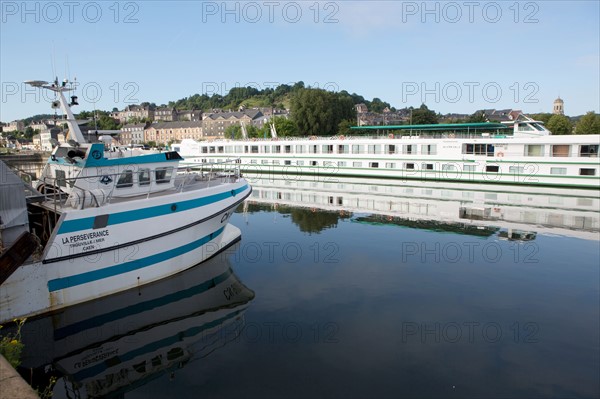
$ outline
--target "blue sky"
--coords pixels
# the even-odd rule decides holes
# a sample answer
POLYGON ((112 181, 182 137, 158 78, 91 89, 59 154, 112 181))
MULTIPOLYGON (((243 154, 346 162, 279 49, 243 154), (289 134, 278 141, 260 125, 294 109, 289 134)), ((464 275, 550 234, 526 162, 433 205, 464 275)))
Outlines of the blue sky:
POLYGON ((159 104, 202 92, 226 94, 231 87, 249 85, 260 88, 301 81, 310 86, 354 92, 370 99, 378 97, 396 107, 427 105, 438 112, 471 113, 480 108, 513 108, 531 112, 549 112, 557 95, 564 99, 566 113, 573 116, 600 109, 600 26, 600 1, 458 1, 454 2, 418 1, 258 1, 244 2, 154 1, 104 2, 100 1, 46 2, 1 1, 0 78, 2 84, 0 120, 7 121, 51 111, 46 97, 25 91, 22 81, 34 79, 51 80, 53 76, 77 78, 80 110, 123 108, 127 104, 147 101, 159 104))

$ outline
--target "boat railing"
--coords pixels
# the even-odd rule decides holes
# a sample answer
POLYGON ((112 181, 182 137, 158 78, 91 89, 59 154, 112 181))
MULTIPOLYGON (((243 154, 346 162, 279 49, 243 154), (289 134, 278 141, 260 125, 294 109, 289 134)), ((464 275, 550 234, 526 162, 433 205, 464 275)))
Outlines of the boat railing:
POLYGON ((329 141, 334 140, 339 141, 350 140, 373 140, 406 139, 443 139, 447 140, 458 139, 476 139, 499 138, 513 138, 512 132, 502 131, 491 132, 471 131, 460 131, 437 133, 426 131, 414 130, 416 131, 405 130, 400 133, 395 133, 375 135, 348 135, 326 136, 299 136, 271 138, 252 138, 232 140, 216 140, 207 142, 202 144, 215 145, 236 142, 241 142, 250 144, 255 143, 272 143, 276 144, 279 142, 284 143, 302 141, 329 141))
POLYGON ((176 167, 166 172, 168 177, 161 180, 155 177, 140 185, 139 176, 137 182, 133 182, 133 175, 140 171, 131 171, 131 180, 121 181, 124 171, 117 173, 104 173, 96 175, 81 175, 70 178, 65 177, 53 178, 44 177, 39 180, 39 188, 43 197, 42 201, 54 208, 55 213, 64 207, 79 209, 90 207, 99 207, 104 204, 116 201, 120 202, 143 197, 149 198, 174 192, 178 192, 214 186, 219 184, 236 182, 241 176, 241 161, 238 157, 219 162, 207 162, 192 166, 176 167), (133 188, 128 192, 118 192, 118 188, 133 188))

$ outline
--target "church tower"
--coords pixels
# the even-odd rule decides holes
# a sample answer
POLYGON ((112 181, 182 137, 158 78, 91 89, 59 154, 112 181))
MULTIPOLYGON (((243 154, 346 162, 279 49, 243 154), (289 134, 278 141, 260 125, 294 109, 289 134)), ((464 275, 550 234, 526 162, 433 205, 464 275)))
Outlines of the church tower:
POLYGON ((564 115, 564 101, 559 97, 554 101, 553 110, 553 114, 562 115, 564 115))

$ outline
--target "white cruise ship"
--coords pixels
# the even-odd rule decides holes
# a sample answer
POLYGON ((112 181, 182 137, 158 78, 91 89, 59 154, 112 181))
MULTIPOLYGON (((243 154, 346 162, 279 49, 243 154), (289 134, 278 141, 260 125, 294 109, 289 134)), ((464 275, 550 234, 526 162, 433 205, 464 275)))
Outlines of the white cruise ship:
POLYGON ((515 121, 512 126, 498 123, 481 123, 430 125, 364 126, 353 128, 357 133, 351 136, 287 138, 278 138, 273 130, 270 138, 256 139, 203 141, 185 140, 173 146, 185 159, 182 164, 192 165, 238 158, 244 172, 265 173, 308 174, 454 182, 515 184, 537 186, 600 188, 600 165, 598 155, 600 135, 553 135, 541 122, 527 119, 515 121))

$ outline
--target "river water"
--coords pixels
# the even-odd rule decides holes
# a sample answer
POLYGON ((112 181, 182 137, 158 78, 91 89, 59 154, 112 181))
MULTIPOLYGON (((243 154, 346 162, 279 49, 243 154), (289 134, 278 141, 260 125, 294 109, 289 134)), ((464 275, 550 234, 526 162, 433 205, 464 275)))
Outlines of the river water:
POLYGON ((326 179, 314 177, 250 177, 254 190, 251 198, 239 207, 231 222, 242 230, 242 241, 201 265, 158 283, 70 309, 53 317, 27 321, 24 331, 25 350, 22 371, 44 387, 54 376, 53 397, 196 398, 228 397, 479 398, 599 397, 600 364, 600 201, 597 191, 531 189, 502 186, 481 187, 353 179, 326 179))

